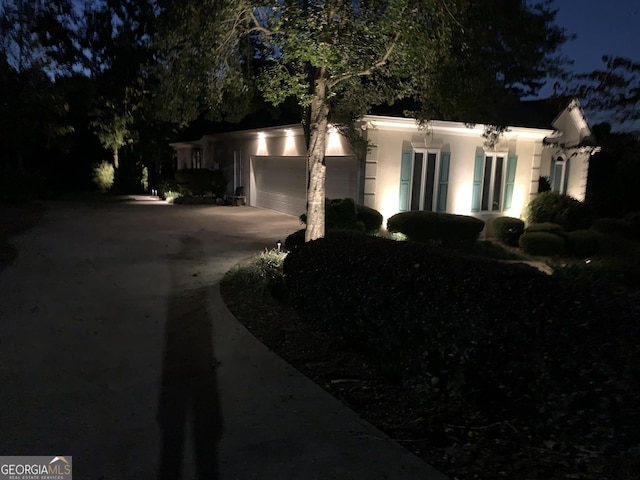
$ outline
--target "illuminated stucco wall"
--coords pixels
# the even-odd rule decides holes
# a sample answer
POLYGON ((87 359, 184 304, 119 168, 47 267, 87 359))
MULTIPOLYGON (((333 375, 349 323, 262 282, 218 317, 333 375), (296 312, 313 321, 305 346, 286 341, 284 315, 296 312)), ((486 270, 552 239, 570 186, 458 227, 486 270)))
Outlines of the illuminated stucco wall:
POLYGON ((408 126, 404 130, 397 128, 376 128, 374 121, 367 131, 367 137, 373 146, 367 157, 365 175, 365 203, 381 212, 386 220, 399 211, 401 160, 402 152, 420 148, 451 153, 447 198, 447 213, 473 215, 486 221, 498 216, 506 215, 520 217, 530 198, 536 193, 542 153, 542 138, 551 131, 511 132, 507 133, 495 149, 497 153, 518 156, 514 189, 512 201, 512 208, 507 211, 488 213, 472 213, 471 209, 475 154, 484 152, 482 130, 479 126, 473 129, 461 125, 456 129, 449 124, 441 129, 433 127, 430 133, 425 135, 408 126))

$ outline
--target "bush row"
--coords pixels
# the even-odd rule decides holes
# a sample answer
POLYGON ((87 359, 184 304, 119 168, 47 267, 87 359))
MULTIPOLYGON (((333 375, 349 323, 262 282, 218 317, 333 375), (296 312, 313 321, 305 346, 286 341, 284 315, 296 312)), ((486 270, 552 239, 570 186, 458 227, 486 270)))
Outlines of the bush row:
MULTIPOLYGON (((510 399, 520 398, 517 408, 545 420, 549 411, 567 412, 588 417, 611 407, 598 397, 617 391, 631 392, 640 388, 639 365, 640 339, 638 298, 596 282, 582 283, 540 273, 528 267, 462 256, 433 246, 411 242, 396 242, 375 237, 334 235, 305 245, 289 254, 284 263, 284 272, 290 298, 301 315, 319 328, 330 330, 360 351, 387 373, 433 394, 477 396, 492 408, 508 408, 510 399), (587 407, 573 407, 575 399, 586 399, 587 407), (606 386, 606 391, 594 389, 594 385, 606 386)), ((634 395, 617 395, 615 402, 620 411, 636 401, 634 395)), ((570 427, 580 429, 580 421, 570 427)))
POLYGON ((484 221, 470 216, 438 213, 427 211, 409 211, 396 214, 387 220, 387 230, 392 233, 402 233, 410 240, 421 242, 433 242, 444 245, 456 245, 462 243, 468 243, 476 241, 484 227, 484 221))
MULTIPOLYGON (((356 204, 354 200, 350 198, 345 198, 333 199, 325 198, 325 228, 328 230, 341 229, 362 231, 366 233, 376 233, 380 228, 382 224, 383 218, 382 214, 373 208, 362 205, 356 204)), ((307 219, 306 214, 301 214, 300 219, 301 223, 306 224, 307 219)))

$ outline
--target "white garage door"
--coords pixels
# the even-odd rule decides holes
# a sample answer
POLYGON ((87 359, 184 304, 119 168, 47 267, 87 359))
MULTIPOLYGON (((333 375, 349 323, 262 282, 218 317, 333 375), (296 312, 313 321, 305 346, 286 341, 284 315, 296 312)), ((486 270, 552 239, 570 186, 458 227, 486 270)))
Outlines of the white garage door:
MULTIPOLYGON (((260 207, 298 216, 306 211, 306 157, 278 157, 256 156, 252 159, 253 171, 256 189, 255 196, 255 205, 260 207)), ((350 156, 346 157, 327 157, 326 198, 356 198, 357 190, 357 163, 355 157, 350 156)))
POLYGON ((255 156, 252 160, 256 191, 255 196, 255 206, 298 216, 305 212, 306 204, 306 157, 269 157, 255 156))

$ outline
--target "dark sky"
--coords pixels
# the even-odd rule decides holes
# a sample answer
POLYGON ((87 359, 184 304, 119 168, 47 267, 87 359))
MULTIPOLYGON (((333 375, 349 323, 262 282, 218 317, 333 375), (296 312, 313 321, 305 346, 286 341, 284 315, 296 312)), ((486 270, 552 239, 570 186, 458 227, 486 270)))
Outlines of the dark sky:
MULTIPOLYGON (((602 55, 622 56, 640 62, 640 0, 554 0, 553 5, 559 10, 555 22, 565 29, 567 33, 576 35, 575 39, 567 42, 562 49, 563 53, 575 62, 571 68, 574 73, 583 73, 603 68, 605 64, 601 61, 602 55)), ((588 105, 583 105, 591 125, 600 121, 608 121, 614 124, 614 129, 633 130, 640 128, 640 121, 622 125, 617 125, 605 114, 598 114, 589 111, 588 105)), ((540 92, 539 97, 546 97, 552 93, 552 82, 549 82, 540 92)))

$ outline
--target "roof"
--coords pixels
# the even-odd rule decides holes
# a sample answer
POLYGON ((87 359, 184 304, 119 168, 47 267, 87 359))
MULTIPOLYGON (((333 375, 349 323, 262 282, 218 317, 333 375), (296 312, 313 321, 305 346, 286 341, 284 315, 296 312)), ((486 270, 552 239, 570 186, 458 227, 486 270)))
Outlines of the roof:
MULTIPOLYGON (((174 143, 196 141, 209 134, 216 134, 300 124, 303 117, 291 107, 285 108, 264 107, 260 110, 247 115, 239 122, 217 121, 208 120, 203 116, 181 131, 174 143)), ((552 97, 544 100, 520 101, 505 107, 501 115, 504 126, 544 129, 551 129, 553 120, 567 107, 570 99, 563 97, 552 97)), ((403 99, 391 105, 379 105, 372 108, 369 115, 375 115, 387 117, 407 118, 406 112, 419 111, 420 105, 412 99, 403 99)), ((467 120, 456 120, 460 122, 472 123, 467 120)))

